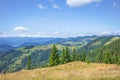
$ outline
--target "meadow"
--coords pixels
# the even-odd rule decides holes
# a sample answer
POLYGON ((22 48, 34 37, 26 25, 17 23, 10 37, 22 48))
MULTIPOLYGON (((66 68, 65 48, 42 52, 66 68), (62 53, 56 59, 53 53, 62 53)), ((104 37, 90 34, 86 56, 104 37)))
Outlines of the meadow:
POLYGON ((90 64, 83 62, 79 61, 77 62, 73 62, 57 66, 44 68, 29 70, 24 70, 17 72, 4 74, 0 74, 0 80, 120 80, 120 66, 112 64, 95 63, 88 63, 90 64))

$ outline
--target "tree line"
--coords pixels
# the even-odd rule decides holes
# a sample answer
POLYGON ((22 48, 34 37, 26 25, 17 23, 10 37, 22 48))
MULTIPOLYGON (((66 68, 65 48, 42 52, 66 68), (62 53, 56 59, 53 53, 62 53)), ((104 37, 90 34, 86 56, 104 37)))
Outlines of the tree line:
POLYGON ((85 61, 86 57, 85 53, 79 54, 77 54, 75 49, 72 50, 72 53, 70 53, 70 51, 68 47, 63 48, 60 55, 58 52, 58 50, 56 46, 57 45, 53 45, 53 46, 50 53, 49 61, 48 66, 55 66, 61 64, 63 64, 74 61, 80 61, 78 60, 85 61))
MULTIPOLYGON (((120 46, 120 40, 117 40, 111 43, 111 44, 100 47, 96 49, 91 50, 93 49, 85 50, 88 52, 83 51, 79 53, 77 53, 75 47, 72 51, 67 47, 63 47, 62 51, 60 52, 62 53, 59 53, 59 49, 57 49, 56 45, 52 45, 54 46, 51 48, 50 56, 49 57, 48 64, 47 64, 42 67, 55 66, 60 64, 64 64, 70 62, 77 61, 81 61, 89 63, 93 62, 94 63, 101 63, 112 64, 116 64, 120 65, 120 48, 119 50, 120 46)), ((30 57, 28 57, 28 61, 27 63, 28 69, 31 69, 31 61, 30 57)))
POLYGON ((61 64, 63 64, 74 61, 81 61, 89 63, 93 62, 94 63, 101 63, 112 64, 116 64, 120 65, 120 48, 119 50, 120 46, 120 40, 117 40, 112 43, 108 45, 104 46, 101 47, 93 50, 90 50, 87 52, 84 51, 79 53, 76 53, 76 51, 74 48, 70 54, 70 51, 68 47, 63 48, 61 53, 58 53, 58 50, 54 44, 51 50, 49 59, 48 66, 55 66, 61 64))

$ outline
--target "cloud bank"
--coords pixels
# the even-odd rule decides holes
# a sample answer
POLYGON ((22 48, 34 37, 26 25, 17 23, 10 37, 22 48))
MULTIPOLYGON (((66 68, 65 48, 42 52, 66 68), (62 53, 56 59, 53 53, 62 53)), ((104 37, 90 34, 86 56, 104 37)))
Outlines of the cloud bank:
POLYGON ((8 33, 6 32, 1 32, 0 35, 0 37, 7 37, 8 35, 8 33))

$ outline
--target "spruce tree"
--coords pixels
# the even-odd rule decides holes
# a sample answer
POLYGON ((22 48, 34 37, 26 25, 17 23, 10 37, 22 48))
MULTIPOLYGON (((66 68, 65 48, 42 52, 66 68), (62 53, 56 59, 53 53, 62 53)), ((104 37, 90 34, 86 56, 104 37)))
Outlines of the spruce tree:
POLYGON ((60 64, 64 64, 65 58, 65 49, 63 48, 60 59, 60 64))
POLYGON ((75 59, 76 61, 80 61, 80 54, 76 54, 76 58, 75 59))
POLYGON ((71 61, 75 61, 76 59, 76 50, 74 48, 71 55, 71 61))
POLYGON ((85 61, 86 57, 85 52, 84 52, 80 54, 80 59, 81 61, 85 61))
POLYGON ((49 66, 54 66, 59 64, 59 56, 57 52, 58 51, 55 45, 53 45, 53 46, 50 53, 49 62, 49 66))
POLYGON ((111 59, 110 54, 108 51, 106 54, 105 52, 104 59, 104 63, 108 64, 111 63, 111 59))
POLYGON ((31 56, 28 56, 27 59, 27 69, 30 70, 31 70, 31 56))
POLYGON ((65 49, 65 59, 64 63, 67 63, 71 61, 70 58, 69 50, 67 46, 65 49))

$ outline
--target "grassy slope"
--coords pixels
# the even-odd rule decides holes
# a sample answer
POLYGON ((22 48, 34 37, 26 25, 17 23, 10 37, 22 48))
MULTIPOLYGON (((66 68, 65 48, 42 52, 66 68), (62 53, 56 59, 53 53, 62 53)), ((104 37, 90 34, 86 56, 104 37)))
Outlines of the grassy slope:
POLYGON ((0 80, 120 80, 120 66, 115 65, 111 64, 101 64, 93 63, 89 64, 82 62, 71 62, 73 63, 68 63, 66 64, 53 67, 45 68, 31 70, 27 71, 29 70, 24 70, 19 72, 4 74, 0 74, 0 80))
POLYGON ((120 37, 113 37, 113 38, 105 43, 105 45, 108 45, 113 42, 120 39, 120 37))

